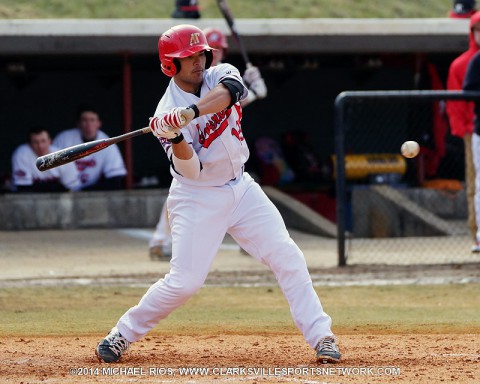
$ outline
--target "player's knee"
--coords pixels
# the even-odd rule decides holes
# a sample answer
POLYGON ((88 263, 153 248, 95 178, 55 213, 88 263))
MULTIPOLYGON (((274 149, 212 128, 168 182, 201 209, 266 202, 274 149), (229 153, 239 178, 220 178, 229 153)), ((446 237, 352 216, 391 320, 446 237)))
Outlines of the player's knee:
POLYGON ((296 246, 281 249, 270 253, 264 258, 264 261, 275 274, 280 274, 292 277, 294 279, 302 278, 308 276, 308 271, 303 253, 296 246))
POLYGON ((171 287, 175 292, 178 297, 189 297, 196 293, 202 286, 204 282, 204 279, 201 279, 195 276, 189 275, 185 275, 180 279, 175 282, 171 287))
POLYGON ((295 264, 299 261, 304 260, 304 256, 302 252, 298 247, 292 240, 290 239, 287 241, 276 244, 271 244, 268 248, 264 248, 262 258, 269 264, 295 264))

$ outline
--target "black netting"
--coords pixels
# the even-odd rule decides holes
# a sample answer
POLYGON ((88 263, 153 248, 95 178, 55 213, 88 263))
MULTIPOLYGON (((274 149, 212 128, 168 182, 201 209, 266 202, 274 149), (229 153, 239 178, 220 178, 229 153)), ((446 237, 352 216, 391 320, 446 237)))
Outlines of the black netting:
POLYGON ((410 96, 407 91, 397 95, 393 92, 378 93, 372 98, 365 92, 357 96, 351 95, 339 106, 341 126, 336 125, 343 135, 343 149, 339 152, 337 139, 337 155, 343 152, 345 178, 336 183, 340 193, 338 203, 343 205, 342 226, 345 234, 344 247, 347 264, 385 263, 390 264, 429 264, 467 262, 472 261, 471 247, 474 241, 468 222, 468 212, 465 185, 465 148, 464 139, 451 135, 444 105, 450 96, 448 92, 411 92, 410 96), (422 149, 416 158, 407 159, 400 155, 400 146, 407 140, 417 141, 422 149))

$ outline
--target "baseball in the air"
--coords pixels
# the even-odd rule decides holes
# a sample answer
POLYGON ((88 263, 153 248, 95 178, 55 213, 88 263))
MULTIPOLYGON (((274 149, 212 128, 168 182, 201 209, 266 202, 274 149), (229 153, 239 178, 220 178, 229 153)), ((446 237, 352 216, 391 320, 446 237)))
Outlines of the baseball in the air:
POLYGON ((402 144, 401 148, 401 152, 404 157, 409 158, 413 158, 417 156, 419 154, 420 148, 419 144, 415 141, 407 141, 402 144))

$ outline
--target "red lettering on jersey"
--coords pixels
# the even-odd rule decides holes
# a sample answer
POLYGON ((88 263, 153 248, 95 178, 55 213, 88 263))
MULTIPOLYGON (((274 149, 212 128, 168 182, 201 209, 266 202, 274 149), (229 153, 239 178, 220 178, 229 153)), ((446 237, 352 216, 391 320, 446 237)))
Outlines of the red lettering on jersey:
POLYGON ((169 148, 170 148, 172 144, 171 143, 168 139, 160 137, 158 139, 163 148, 164 148, 165 152, 167 152, 169 148))
POLYGON ((245 140, 241 129, 242 109, 239 103, 237 103, 231 108, 217 113, 212 116, 203 129, 197 123, 196 126, 199 136, 199 142, 204 148, 208 148, 214 140, 218 138, 225 130, 228 126, 228 119, 232 112, 232 108, 235 108, 238 118, 235 122, 235 127, 231 127, 231 134, 236 137, 240 142, 245 140))
POLYGON ((78 160, 75 162, 76 168, 77 166, 78 171, 82 172, 83 171, 87 168, 96 166, 96 161, 93 159, 89 160, 78 160))
POLYGON ((240 104, 235 104, 234 106, 236 110, 239 117, 235 122, 236 126, 237 127, 232 127, 231 132, 232 135, 236 137, 239 141, 244 141, 245 139, 241 128, 242 110, 240 104))
POLYGON ((18 170, 15 172, 15 176, 20 177, 24 177, 26 176, 26 172, 22 170, 18 170))
POLYGON ((208 148, 212 142, 222 134, 228 126, 228 119, 232 111, 231 108, 229 108, 213 115, 202 130, 199 124, 195 124, 199 135, 199 142, 204 148, 208 148))

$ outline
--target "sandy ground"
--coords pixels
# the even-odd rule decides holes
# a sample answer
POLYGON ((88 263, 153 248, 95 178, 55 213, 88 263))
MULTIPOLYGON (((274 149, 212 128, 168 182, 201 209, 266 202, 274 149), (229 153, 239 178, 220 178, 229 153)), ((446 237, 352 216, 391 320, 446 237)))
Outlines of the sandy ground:
MULTIPOLYGON (((0 381, 7 383, 149 382, 228 383, 244 382, 253 383, 426 383, 480 383, 480 334, 420 334, 402 335, 380 334, 347 334, 338 336, 344 360, 338 365, 317 365, 312 351, 298 334, 265 335, 237 334, 191 336, 162 334, 155 331, 134 345, 120 363, 110 365, 98 363, 92 351, 102 335, 82 335, 78 337, 1 337, 0 342, 0 381)), ((125 230, 30 231, 0 232, 0 287, 70 284, 112 284, 149 285, 168 271, 169 264, 165 262, 150 262, 148 255, 148 241, 151 231, 138 229, 125 230)), ((420 284, 480 282, 480 257, 467 251, 455 256, 457 263, 439 256, 437 250, 443 248, 432 240, 425 250, 449 262, 442 264, 419 262, 394 266, 387 263, 367 264, 368 251, 358 265, 336 268, 336 243, 332 240, 291 231, 292 236, 304 252, 315 285, 420 284)), ((241 253, 231 239, 226 238, 212 268, 207 285, 256 285, 275 284, 272 274, 252 258, 241 253)), ((388 257, 401 251, 397 241, 386 244, 391 253, 388 257)), ((408 246, 409 238, 401 246, 408 246)))
MULTIPOLYGON (((75 284, 91 284, 95 282, 106 284, 124 283, 149 285, 169 271, 169 262, 151 262, 148 255, 148 241, 152 231, 141 229, 97 229, 93 230, 0 231, 0 254, 1 260, 0 287, 5 286, 66 283, 75 284)), ((359 246, 353 246, 356 264, 342 268, 337 267, 336 241, 291 230, 292 237, 303 251, 315 285, 335 285, 413 283, 422 284, 453 282, 480 282, 480 254, 470 254, 466 240, 463 251, 453 252, 454 256, 449 259, 442 255, 453 253, 438 239, 417 239, 391 240, 389 245, 381 241, 385 262, 368 264, 369 252, 359 246), (424 249, 432 255, 421 259, 411 257, 412 250, 424 249), (393 265, 393 260, 397 260, 397 265, 393 265)), ((207 284, 238 284, 242 285, 275 284, 273 277, 266 267, 247 255, 242 254, 231 238, 226 237, 212 267, 207 284)))
POLYGON ((1 340, 0 361, 2 368, 2 382, 13 383, 143 382, 171 383, 178 382, 201 383, 236 383, 240 382, 257 383, 395 383, 478 383, 480 379, 480 341, 478 335, 345 335, 340 338, 343 354, 343 361, 334 365, 317 365, 312 351, 299 335, 272 335, 267 336, 237 335, 197 336, 151 335, 134 344, 120 362, 115 364, 99 363, 92 351, 98 339, 93 336, 45 338, 9 338, 1 340))

